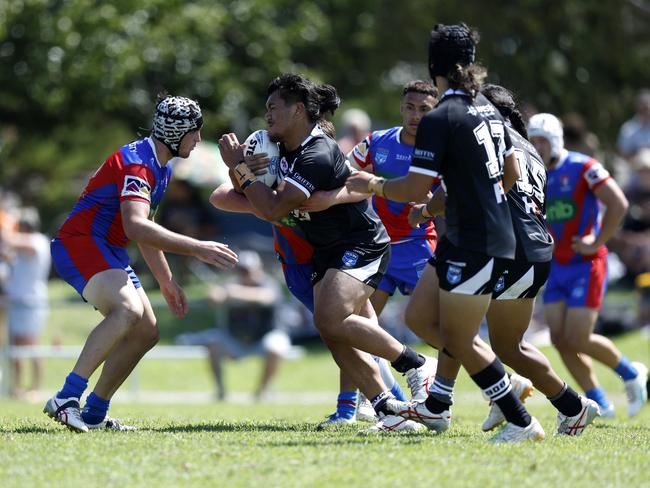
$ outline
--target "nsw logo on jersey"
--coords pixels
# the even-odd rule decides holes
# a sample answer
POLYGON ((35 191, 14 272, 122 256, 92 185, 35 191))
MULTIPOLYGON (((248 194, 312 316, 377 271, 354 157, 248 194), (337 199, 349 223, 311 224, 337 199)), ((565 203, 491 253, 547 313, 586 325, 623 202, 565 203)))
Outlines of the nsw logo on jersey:
POLYGON ((351 251, 347 251, 343 254, 342 258, 342 261, 345 266, 350 267, 351 267, 355 266, 358 261, 359 257, 360 256, 356 253, 351 251))
POLYGON ((151 188, 148 182, 145 180, 136 176, 130 175, 126 175, 125 178, 121 196, 133 196, 145 199, 150 202, 151 196, 151 188))
POLYGON ((502 274, 502 276, 500 276, 496 284, 495 283, 494 291, 498 293, 499 292, 500 292, 504 289, 505 283, 505 278, 502 274))
POLYGON ((551 201, 547 208, 547 221, 552 224, 564 222, 570 220, 575 217, 577 210, 576 202, 569 198, 562 198, 551 201))
POLYGON ((446 278, 449 284, 454 285, 460 282, 462 277, 462 268, 458 266, 454 265, 450 265, 447 271, 446 278))

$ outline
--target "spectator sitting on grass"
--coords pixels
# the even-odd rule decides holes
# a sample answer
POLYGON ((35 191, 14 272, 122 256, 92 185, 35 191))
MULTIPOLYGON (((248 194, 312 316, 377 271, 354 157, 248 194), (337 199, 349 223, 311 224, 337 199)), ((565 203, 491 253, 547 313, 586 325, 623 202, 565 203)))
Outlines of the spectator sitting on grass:
POLYGON ((281 360, 291 350, 291 340, 285 331, 277 327, 275 309, 280 297, 280 291, 278 283, 264 271, 259 254, 254 251, 242 251, 239 257, 237 280, 224 286, 214 285, 209 292, 209 297, 212 302, 226 307, 226 324, 222 327, 214 328, 199 332, 179 335, 176 339, 176 344, 191 345, 204 345, 208 348, 211 367, 216 381, 218 400, 224 400, 226 395, 223 377, 222 362, 225 357, 239 359, 249 355, 263 355, 265 360, 260 382, 254 394, 257 401, 268 392, 269 385, 278 371, 281 360))

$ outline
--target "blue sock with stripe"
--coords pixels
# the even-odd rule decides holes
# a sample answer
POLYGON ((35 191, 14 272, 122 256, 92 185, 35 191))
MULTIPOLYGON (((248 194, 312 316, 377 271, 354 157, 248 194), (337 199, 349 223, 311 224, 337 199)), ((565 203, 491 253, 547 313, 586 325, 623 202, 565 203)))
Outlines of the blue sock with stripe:
POLYGON ((347 419, 351 419, 355 417, 357 398, 357 394, 356 390, 354 391, 350 391, 340 392, 337 399, 337 416, 343 418, 347 419))
POLYGON ((626 356, 622 356, 620 361, 618 365, 613 370, 625 381, 627 381, 635 378, 638 376, 638 372, 636 368, 632 364, 626 356))
POLYGON ((601 407, 604 409, 608 409, 610 407, 610 403, 606 396, 606 395, 602 387, 595 387, 590 390, 585 392, 585 396, 590 399, 594 401, 601 407))
POLYGON ((88 379, 82 377, 73 372, 71 372, 66 378, 65 382, 61 391, 58 392, 56 396, 62 399, 74 397, 75 398, 80 398, 86 388, 88 383, 88 379))
POLYGON ((83 421, 87 424, 97 424, 104 420, 110 404, 110 400, 105 400, 98 396, 93 392, 91 392, 86 401, 82 414, 83 421))

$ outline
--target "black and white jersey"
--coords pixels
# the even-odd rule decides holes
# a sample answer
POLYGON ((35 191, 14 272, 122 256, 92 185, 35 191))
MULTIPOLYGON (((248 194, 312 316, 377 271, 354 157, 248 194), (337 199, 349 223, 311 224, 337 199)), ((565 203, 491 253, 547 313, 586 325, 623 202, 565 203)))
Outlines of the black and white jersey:
POLYGON ((436 108, 423 117, 418 128, 410 171, 443 179, 447 195, 445 207, 448 239, 455 246, 494 257, 513 259, 515 255, 515 239, 509 207, 502 183, 504 158, 514 150, 502 117, 496 108, 480 93, 474 100, 465 92, 460 90, 447 90, 436 108))
POLYGON ((551 261, 553 251, 553 240, 547 229, 545 218, 546 167, 532 144, 511 127, 507 126, 514 148, 520 172, 520 178, 508 193, 508 197, 517 243, 516 259, 534 263, 551 261))
MULTIPOLYGON (((309 243, 317 249, 342 244, 372 244, 383 245, 389 243, 389 237, 383 225, 366 199, 360 202, 335 205, 321 212, 304 212, 296 209, 282 222, 288 225, 298 225, 306 236, 309 243)), ((321 190, 326 191, 342 187, 352 171, 336 142, 324 134, 318 125, 295 151, 288 152, 281 143, 279 169, 280 177, 288 184, 294 185, 308 197, 314 192, 321 190)))

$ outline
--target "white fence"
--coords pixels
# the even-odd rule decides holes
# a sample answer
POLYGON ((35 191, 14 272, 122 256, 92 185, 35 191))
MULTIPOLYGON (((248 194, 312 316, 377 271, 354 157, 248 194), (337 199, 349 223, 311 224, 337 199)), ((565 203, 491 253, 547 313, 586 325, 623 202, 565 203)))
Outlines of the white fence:
MULTIPOLYGON (((8 396, 11 389, 11 359, 20 358, 24 359, 38 357, 46 359, 76 359, 82 350, 82 346, 8 346, 3 348, 0 354, 0 395, 4 397, 8 396)), ((174 360, 203 359, 207 357, 207 349, 203 346, 169 346, 159 345, 147 352, 144 359, 156 359, 163 360, 170 359, 174 360)), ((136 368, 127 380, 127 387, 129 392, 136 395, 140 388, 138 368, 136 368)))

